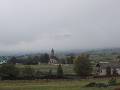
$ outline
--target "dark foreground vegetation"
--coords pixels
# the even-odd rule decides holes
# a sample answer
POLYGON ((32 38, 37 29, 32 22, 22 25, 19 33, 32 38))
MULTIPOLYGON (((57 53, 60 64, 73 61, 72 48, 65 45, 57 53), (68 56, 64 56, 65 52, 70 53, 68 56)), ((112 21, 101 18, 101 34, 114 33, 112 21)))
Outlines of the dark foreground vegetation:
MULTIPOLYGON (((75 79, 96 78, 103 78, 110 77, 115 76, 113 77, 117 77, 120 75, 114 75, 114 71, 112 76, 111 73, 110 75, 111 71, 110 68, 106 69, 107 72, 105 76, 95 76, 97 75, 93 73, 95 72, 94 70, 94 66, 89 59, 89 55, 85 54, 81 54, 81 55, 75 58, 74 60, 74 64, 69 64, 65 65, 67 64, 62 65, 64 64, 50 65, 46 64, 32 65, 21 65, 12 63, 2 64, 0 67, 0 79, 3 80, 28 80, 45 79, 75 79), (52 69, 51 67, 52 65, 52 69), (48 70, 45 70, 46 69, 48 70)), ((115 72, 116 74, 116 71, 115 72)))
POLYGON ((63 70, 61 65, 58 65, 57 67, 56 74, 53 74, 51 69, 46 73, 40 72, 39 70, 35 70, 33 67, 29 66, 25 66, 21 68, 19 68, 12 64, 3 64, 2 66, 1 64, 0 71, 0 79, 3 80, 28 80, 43 79, 58 79, 65 78, 63 74, 63 70))

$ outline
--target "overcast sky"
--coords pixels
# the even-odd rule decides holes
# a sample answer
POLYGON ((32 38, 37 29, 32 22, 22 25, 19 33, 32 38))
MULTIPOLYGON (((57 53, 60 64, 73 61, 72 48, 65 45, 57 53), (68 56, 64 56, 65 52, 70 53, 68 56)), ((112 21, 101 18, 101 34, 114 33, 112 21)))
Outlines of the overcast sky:
POLYGON ((34 51, 45 50, 49 49, 53 47, 53 48, 61 50, 72 49, 77 49, 98 48, 105 48, 116 47, 120 47, 120 0, 0 0, 0 51, 34 51))

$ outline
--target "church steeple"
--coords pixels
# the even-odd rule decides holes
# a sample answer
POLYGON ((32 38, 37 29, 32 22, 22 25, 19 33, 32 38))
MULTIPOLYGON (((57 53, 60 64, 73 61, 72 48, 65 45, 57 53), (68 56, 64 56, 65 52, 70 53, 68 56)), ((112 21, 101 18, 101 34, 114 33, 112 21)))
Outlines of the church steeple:
POLYGON ((54 49, 52 47, 51 53, 51 57, 52 57, 56 56, 54 54, 54 49))
POLYGON ((54 49, 52 48, 50 55, 50 59, 49 64, 57 64, 57 62, 58 64, 57 59, 55 55, 54 49))

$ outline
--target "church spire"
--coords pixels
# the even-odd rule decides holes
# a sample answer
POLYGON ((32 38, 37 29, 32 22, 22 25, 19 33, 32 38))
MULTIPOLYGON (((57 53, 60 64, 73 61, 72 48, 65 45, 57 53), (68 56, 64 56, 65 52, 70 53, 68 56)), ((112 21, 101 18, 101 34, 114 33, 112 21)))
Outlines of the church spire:
POLYGON ((54 49, 52 47, 51 53, 51 57, 54 57, 54 49))

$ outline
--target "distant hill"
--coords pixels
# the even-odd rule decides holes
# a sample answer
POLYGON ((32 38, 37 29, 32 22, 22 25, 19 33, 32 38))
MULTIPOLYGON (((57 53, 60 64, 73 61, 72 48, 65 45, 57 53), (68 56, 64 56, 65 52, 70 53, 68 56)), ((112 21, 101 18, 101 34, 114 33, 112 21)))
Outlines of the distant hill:
POLYGON ((87 53, 92 54, 111 54, 115 55, 115 54, 119 55, 120 53, 120 48, 113 48, 111 49, 98 49, 87 51, 87 53))

